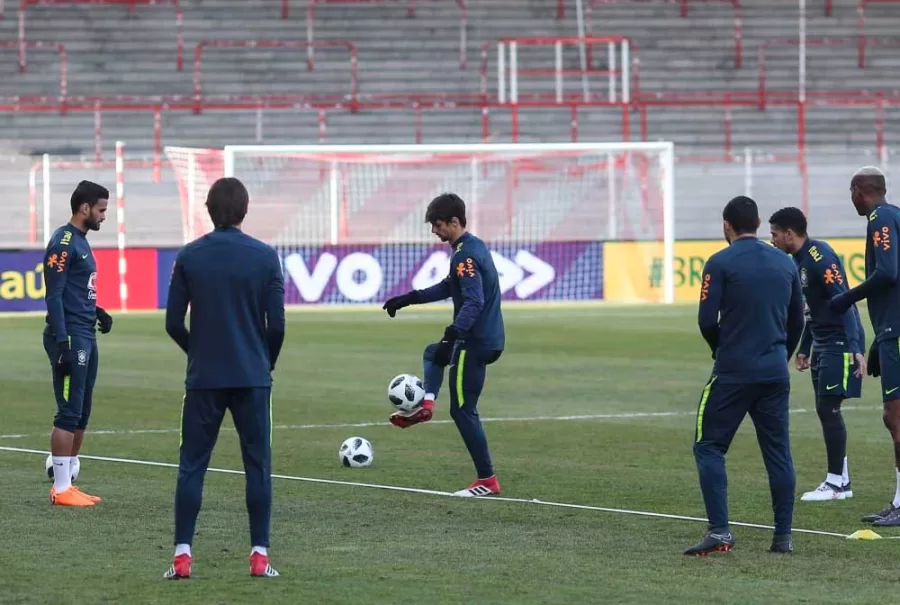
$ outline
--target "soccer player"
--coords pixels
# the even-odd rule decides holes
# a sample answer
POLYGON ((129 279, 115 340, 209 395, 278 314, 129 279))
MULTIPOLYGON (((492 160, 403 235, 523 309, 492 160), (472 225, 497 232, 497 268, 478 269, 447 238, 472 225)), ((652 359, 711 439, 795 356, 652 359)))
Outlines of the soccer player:
POLYGON ((791 258, 756 238, 760 220, 756 203, 748 197, 740 196, 729 201, 723 210, 724 233, 729 246, 710 257, 703 270, 698 317, 699 330, 710 347, 715 362, 712 373, 699 402, 693 450, 710 529, 699 543, 685 551, 686 555, 704 556, 712 552, 728 552, 736 543, 729 526, 727 499, 725 455, 746 413, 752 418, 768 476, 774 512, 775 529, 770 551, 784 553, 793 551, 791 533, 795 480, 789 433, 789 361, 801 338, 804 325, 802 290, 798 271, 791 258))
POLYGON ((817 488, 802 495, 801 501, 818 501, 841 500, 852 497, 846 454, 847 432, 841 412, 841 404, 844 399, 859 398, 866 367, 864 354, 865 335, 856 305, 843 314, 830 311, 829 302, 832 297, 847 290, 844 267, 835 252, 826 242, 809 238, 807 234, 807 220, 800 208, 788 207, 777 211, 769 219, 773 246, 791 255, 799 268, 801 285, 808 308, 809 317, 796 359, 796 367, 801 372, 810 368, 817 411, 822 427, 826 450, 827 471, 825 480, 817 488))
POLYGON ((900 526, 900 345, 897 340, 900 335, 900 281, 898 277, 898 259, 896 240, 900 223, 900 208, 885 201, 887 191, 885 176, 877 167, 863 167, 854 174, 850 184, 851 200, 859 215, 868 216, 865 264, 866 279, 859 285, 832 298, 830 305, 835 312, 843 313, 855 303, 867 298, 870 317, 875 336, 869 350, 868 374, 881 379, 883 406, 883 420, 893 439, 897 483, 893 500, 880 512, 863 517, 863 521, 879 526, 900 526))
POLYGON ((284 284, 280 260, 274 249, 242 232, 240 228, 248 210, 249 196, 243 184, 236 178, 221 178, 209 189, 206 205, 215 230, 181 248, 174 263, 166 309, 166 331, 187 355, 186 390, 182 409, 180 453, 175 502, 175 552, 172 566, 163 576, 168 579, 188 578, 191 574, 191 546, 201 505, 204 478, 225 412, 229 410, 239 438, 246 480, 246 500, 251 536, 250 575, 258 577, 279 576, 269 563, 268 551, 272 500, 271 469, 271 375, 280 353, 285 335, 284 284), (183 325, 189 303, 191 307, 190 332, 183 325))
POLYGON ((500 494, 500 486, 494 471, 484 430, 478 414, 477 406, 486 379, 486 367, 499 359, 506 344, 498 274, 486 244, 466 230, 466 205, 460 197, 452 193, 444 193, 433 199, 426 210, 425 222, 430 223, 432 232, 442 241, 451 244, 452 254, 449 276, 433 286, 390 298, 382 306, 392 318, 398 310, 410 305, 423 304, 453 298, 453 322, 446 328, 440 341, 426 347, 423 356, 425 398, 421 406, 410 412, 396 412, 389 417, 393 425, 404 428, 430 420, 444 377, 444 369, 449 363, 450 395, 450 413, 474 463, 478 478, 465 489, 455 492, 457 496, 476 497, 500 494))
POLYGON ((50 493, 50 500, 53 505, 84 507, 92 506, 102 499, 83 492, 71 482, 91 412, 93 391, 98 373, 99 353, 96 341, 96 332, 109 333, 113 322, 111 316, 96 304, 97 292, 96 287, 97 267, 87 236, 89 231, 97 231, 105 218, 109 194, 107 189, 93 182, 81 181, 73 192, 70 201, 72 215, 68 223, 55 231, 50 238, 43 258, 47 308, 46 325, 43 334, 43 345, 51 364, 53 388, 57 404, 50 441, 54 484, 50 493))

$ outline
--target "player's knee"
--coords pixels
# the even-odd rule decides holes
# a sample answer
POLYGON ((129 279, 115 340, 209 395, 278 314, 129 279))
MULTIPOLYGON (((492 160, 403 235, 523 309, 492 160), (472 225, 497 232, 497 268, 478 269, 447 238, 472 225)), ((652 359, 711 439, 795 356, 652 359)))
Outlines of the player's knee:
POLYGON ((423 354, 423 361, 433 362, 434 360, 435 353, 438 347, 438 343, 431 343, 425 347, 423 354))
POLYGON ((816 408, 817 414, 823 426, 830 426, 842 423, 842 417, 840 408, 842 400, 836 397, 820 397, 816 403, 816 408))
POLYGON ((66 411, 59 411, 55 416, 53 422, 53 426, 58 429, 73 433, 79 428, 79 424, 81 419, 79 415, 70 413, 66 411))
POLYGON ((458 402, 452 402, 450 412, 451 418, 455 421, 464 420, 468 420, 475 416, 474 407, 463 405, 459 405, 458 402))

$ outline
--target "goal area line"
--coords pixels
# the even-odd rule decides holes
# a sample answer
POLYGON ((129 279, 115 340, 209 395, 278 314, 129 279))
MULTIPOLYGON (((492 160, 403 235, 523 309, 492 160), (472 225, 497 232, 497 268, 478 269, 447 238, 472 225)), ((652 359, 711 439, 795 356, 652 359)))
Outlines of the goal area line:
MULTIPOLYGON (((679 521, 708 523, 707 519, 698 517, 638 510, 624 509, 533 499, 493 496, 480 498, 471 498, 466 500, 482 502, 489 501, 522 504, 646 517, 679 521)), ((378 484, 354 481, 346 481, 279 474, 273 473, 271 478, 276 479, 317 484, 374 489, 439 497, 460 498, 449 492, 409 487, 378 484)), ((81 455, 78 457, 90 460, 134 465, 178 469, 178 464, 164 462, 101 456, 81 455)), ((792 528, 793 533, 798 533, 848 539, 852 534, 810 529, 792 528)), ((49 452, 41 450, 0 446, 0 451, 14 453, 47 456, 49 452)), ((770 525, 731 521, 732 526, 773 531, 774 527, 770 525)), ((244 471, 209 467, 208 471, 214 473, 244 476, 244 471)), ((900 536, 892 536, 883 539, 900 539, 900 536)))

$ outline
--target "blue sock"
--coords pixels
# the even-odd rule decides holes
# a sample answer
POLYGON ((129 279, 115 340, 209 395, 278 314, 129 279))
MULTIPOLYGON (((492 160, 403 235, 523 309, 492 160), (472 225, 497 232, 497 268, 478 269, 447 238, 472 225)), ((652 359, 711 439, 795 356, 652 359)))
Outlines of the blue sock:
POLYGON ((437 344, 435 343, 427 346, 423 352, 424 389, 427 394, 433 394, 436 401, 442 385, 444 377, 444 368, 433 363, 434 354, 437 344))

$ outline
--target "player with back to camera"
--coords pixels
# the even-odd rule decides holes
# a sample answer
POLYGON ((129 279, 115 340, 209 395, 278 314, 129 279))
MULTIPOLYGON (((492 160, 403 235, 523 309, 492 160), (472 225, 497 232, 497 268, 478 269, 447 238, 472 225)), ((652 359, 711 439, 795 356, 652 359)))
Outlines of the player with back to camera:
POLYGON ((107 189, 93 182, 81 181, 73 192, 70 202, 72 216, 67 224, 57 229, 50 237, 43 259, 47 312, 43 340, 44 349, 51 363, 53 388, 57 404, 50 441, 54 485, 51 489, 50 500, 54 505, 82 507, 92 506, 102 499, 83 492, 71 482, 91 413, 93 392, 98 372, 99 354, 96 339, 97 328, 104 334, 111 331, 113 320, 103 308, 97 306, 97 265, 87 238, 88 231, 98 231, 107 211, 109 193, 107 189))
POLYGON ((893 439, 896 485, 894 497, 887 507, 877 513, 864 516, 862 520, 880 527, 900 525, 900 339, 900 267, 900 257, 897 253, 897 238, 900 227, 900 208, 886 202, 887 186, 884 174, 877 167, 863 167, 854 174, 850 183, 851 200, 858 214, 868 218, 865 257, 865 279, 861 284, 832 298, 830 304, 833 311, 844 314, 854 303, 866 299, 874 335, 869 351, 868 374, 881 379, 883 406, 883 421, 893 439))
POLYGON ((192 572, 191 546, 202 499, 203 482, 224 415, 229 410, 239 437, 245 475, 245 491, 251 538, 250 575, 256 577, 274 577, 279 575, 270 565, 268 553, 272 499, 271 466, 272 410, 271 389, 273 372, 285 337, 284 284, 280 260, 274 249, 240 230, 249 206, 249 193, 237 178, 221 178, 210 187, 206 203, 215 230, 181 248, 174 263, 166 309, 166 331, 187 355, 186 390, 182 406, 181 437, 175 504, 175 552, 172 565, 163 577, 168 579, 189 578, 192 572), (190 332, 183 325, 189 303, 191 307, 190 332))
POLYGON ((827 469, 826 478, 817 488, 802 495, 801 501, 826 501, 847 499, 853 496, 848 468, 846 428, 840 406, 845 399, 861 397, 863 377, 866 371, 865 357, 865 333, 855 304, 844 313, 836 313, 829 308, 830 298, 848 289, 843 263, 827 242, 810 238, 807 234, 807 220, 802 211, 794 206, 777 210, 769 219, 772 245, 792 256, 800 272, 801 285, 808 310, 808 318, 795 363, 799 372, 810 368, 817 413, 821 423, 825 444, 827 469))
POLYGON ((449 276, 433 286, 390 298, 382 305, 392 319, 398 310, 411 305, 424 304, 453 298, 453 322, 446 328, 440 342, 427 345, 423 355, 425 400, 419 407, 409 412, 397 411, 390 416, 390 422, 403 429, 430 420, 444 377, 444 368, 449 365, 450 395, 450 414, 460 433, 475 466, 477 479, 465 489, 455 492, 457 496, 476 497, 500 494, 500 485, 494 472, 486 436, 476 407, 484 386, 487 366, 497 361, 504 350, 505 338, 498 274, 487 244, 466 230, 466 207, 464 201, 454 193, 444 193, 433 199, 426 210, 425 222, 430 224, 432 233, 451 246, 452 253, 449 276))
POLYGON ((711 256, 703 269, 698 317, 699 330, 711 349, 714 362, 713 371, 699 402, 693 449, 709 525, 708 532, 698 544, 685 550, 683 554, 700 556, 732 550, 735 542, 729 526, 725 456, 740 425, 748 413, 752 419, 768 476, 775 522, 770 552, 788 553, 793 551, 791 534, 794 499, 795 477, 790 447, 789 420, 789 361, 801 338, 804 326, 804 312, 799 272, 790 257, 756 238, 760 222, 757 204, 749 197, 739 196, 729 201, 723 212, 723 231, 729 246, 711 256))

